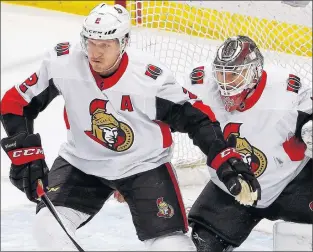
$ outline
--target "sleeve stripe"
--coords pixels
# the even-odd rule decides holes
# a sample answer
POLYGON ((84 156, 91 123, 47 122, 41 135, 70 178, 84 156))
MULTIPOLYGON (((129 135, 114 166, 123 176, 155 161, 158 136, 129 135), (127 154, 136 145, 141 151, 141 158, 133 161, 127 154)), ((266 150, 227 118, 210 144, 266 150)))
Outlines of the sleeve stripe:
POLYGON ((9 114, 14 114, 22 116, 23 114, 23 108, 28 105, 28 102, 26 101, 25 100, 16 89, 15 87, 14 87, 9 90, 6 93, 3 98, 1 102, 1 113, 2 115, 9 114))
POLYGON ((194 107, 198 109, 208 116, 209 118, 212 122, 216 122, 217 121, 214 113, 209 106, 205 105, 202 101, 197 101, 193 104, 193 108, 194 107))
POLYGON ((56 87, 54 83, 53 79, 49 79, 49 84, 42 92, 35 96, 33 96, 30 102, 27 102, 15 87, 14 87, 7 91, 3 98, 1 102, 1 114, 3 115, 8 114, 12 114, 29 117, 30 118, 35 119, 40 112, 45 109, 48 104, 58 95, 59 95, 59 91, 56 87))

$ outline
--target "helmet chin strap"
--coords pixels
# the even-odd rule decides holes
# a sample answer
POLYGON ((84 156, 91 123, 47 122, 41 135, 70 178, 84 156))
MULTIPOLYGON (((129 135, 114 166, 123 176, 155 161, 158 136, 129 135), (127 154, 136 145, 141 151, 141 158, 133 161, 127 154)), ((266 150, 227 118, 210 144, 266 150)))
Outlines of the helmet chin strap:
POLYGON ((112 66, 105 70, 103 71, 109 71, 115 67, 118 62, 119 62, 122 57, 122 56, 121 52, 120 54, 115 62, 112 66))

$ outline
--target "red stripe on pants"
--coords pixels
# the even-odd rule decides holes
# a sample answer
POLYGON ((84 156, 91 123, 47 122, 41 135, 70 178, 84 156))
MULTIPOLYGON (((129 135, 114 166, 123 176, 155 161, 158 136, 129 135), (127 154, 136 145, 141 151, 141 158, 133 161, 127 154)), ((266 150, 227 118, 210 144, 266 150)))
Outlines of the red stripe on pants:
POLYGON ((185 231, 188 232, 188 224, 187 217, 183 201, 181 193, 176 176, 172 166, 170 163, 166 163, 165 166, 166 166, 168 171, 170 175, 170 177, 174 186, 174 187, 177 197, 181 211, 182 214, 185 227, 185 231))

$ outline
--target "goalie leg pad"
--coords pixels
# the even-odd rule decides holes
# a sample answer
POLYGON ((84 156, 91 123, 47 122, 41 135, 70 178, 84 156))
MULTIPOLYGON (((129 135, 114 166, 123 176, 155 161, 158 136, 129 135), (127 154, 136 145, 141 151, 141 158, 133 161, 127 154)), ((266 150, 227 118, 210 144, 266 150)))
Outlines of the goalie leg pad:
POLYGON ((279 221, 274 224, 273 229, 273 251, 312 251, 312 225, 308 224, 301 224, 290 222, 279 221))

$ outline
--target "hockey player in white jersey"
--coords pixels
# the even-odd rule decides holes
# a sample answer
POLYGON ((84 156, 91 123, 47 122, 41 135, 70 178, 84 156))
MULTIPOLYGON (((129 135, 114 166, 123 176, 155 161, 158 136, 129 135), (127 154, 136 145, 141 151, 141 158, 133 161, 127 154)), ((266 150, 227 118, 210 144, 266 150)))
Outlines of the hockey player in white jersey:
MULTIPOLYGON (((225 140, 239 152, 256 176, 261 186, 262 198, 257 201, 252 197, 243 193, 235 197, 231 196, 221 181, 219 170, 208 163, 211 179, 193 205, 188 216, 190 225, 192 229, 192 238, 199 251, 230 251, 234 248, 240 246, 260 220, 264 218, 271 220, 283 220, 302 223, 312 223, 313 206, 312 169, 312 92, 311 83, 307 83, 288 71, 277 68, 263 69, 263 56, 254 41, 245 36, 236 36, 226 40, 218 49, 213 64, 207 62, 195 65, 185 78, 184 87, 197 95, 205 102, 209 101, 222 127, 225 140)), ((242 187, 248 189, 248 185, 242 187)))
MULTIPOLYGON (((130 16, 126 9, 119 5, 99 4, 84 20, 81 36, 81 45, 74 46, 69 43, 62 43, 46 55, 40 69, 24 81, 6 92, 2 100, 1 109, 2 122, 8 136, 2 139, 1 145, 11 159, 10 180, 18 188, 25 193, 30 200, 37 202, 36 188, 38 179, 42 179, 47 190, 46 194, 55 206, 72 235, 79 228, 92 219, 115 190, 119 191, 128 203, 138 238, 146 244, 148 250, 195 250, 193 242, 186 234, 188 227, 184 206, 173 168, 170 163, 172 154, 172 141, 170 129, 189 134, 195 143, 221 171, 221 178, 232 194, 237 195, 241 193, 239 173, 252 188, 251 193, 259 191, 259 184, 247 165, 233 151, 226 155, 229 149, 223 135, 219 124, 210 108, 177 83, 169 69, 149 55, 139 51, 126 50, 131 27, 130 16), (33 124, 35 118, 57 95, 62 95, 65 101, 64 118, 67 131, 67 141, 61 146, 59 154, 50 170, 47 168, 39 134, 35 134, 33 124)), ((42 250, 76 250, 43 203, 39 202, 37 206, 34 230, 35 236, 42 250)))

